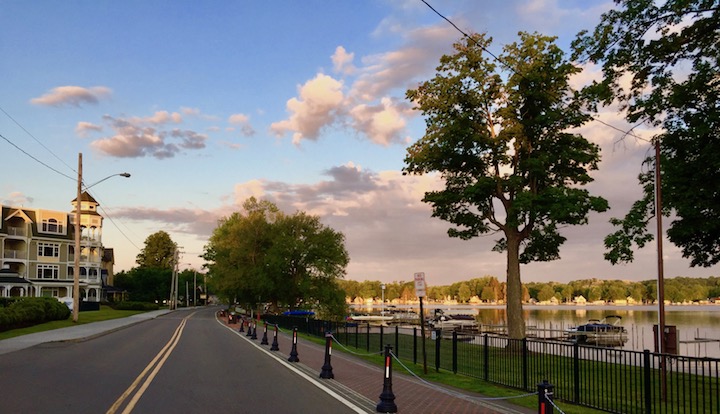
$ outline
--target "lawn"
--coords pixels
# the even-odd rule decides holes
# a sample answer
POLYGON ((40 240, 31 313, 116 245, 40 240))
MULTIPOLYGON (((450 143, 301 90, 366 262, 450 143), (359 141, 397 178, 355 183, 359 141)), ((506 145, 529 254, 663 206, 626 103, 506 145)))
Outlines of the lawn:
POLYGON ((96 311, 89 311, 79 312, 78 323, 73 322, 71 317, 65 320, 58 321, 54 321, 36 325, 29 327, 0 332, 0 340, 11 338, 24 335, 69 327, 78 325, 126 317, 145 312, 134 310, 116 310, 106 306, 101 306, 100 310, 96 311))

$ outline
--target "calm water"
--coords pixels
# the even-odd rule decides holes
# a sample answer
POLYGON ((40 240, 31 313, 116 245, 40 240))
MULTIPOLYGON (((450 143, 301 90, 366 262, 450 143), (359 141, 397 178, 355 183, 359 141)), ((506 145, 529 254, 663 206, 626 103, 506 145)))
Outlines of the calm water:
MULTIPOLYGON (((524 310, 527 327, 535 327, 540 330, 537 336, 557 336, 565 329, 586 323, 590 319, 601 319, 608 315, 618 315, 622 317, 621 324, 627 328, 629 339, 622 349, 642 351, 646 349, 655 351, 653 328, 658 322, 657 306, 536 306, 525 305, 524 310)), ((699 306, 665 306, 665 324, 676 326, 679 342, 679 355, 720 358, 720 306, 709 305, 699 306), (712 342, 698 343, 695 338, 703 338, 716 340, 712 342)), ((426 314, 432 314, 432 309, 439 308, 448 313, 474 314, 481 325, 506 325, 505 306, 441 306, 429 305, 426 314)))

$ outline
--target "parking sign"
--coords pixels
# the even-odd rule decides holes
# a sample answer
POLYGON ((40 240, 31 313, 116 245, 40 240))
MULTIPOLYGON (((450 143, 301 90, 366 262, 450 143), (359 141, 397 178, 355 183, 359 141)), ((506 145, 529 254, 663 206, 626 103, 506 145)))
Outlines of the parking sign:
POLYGON ((424 272, 419 272, 414 274, 414 278, 415 292, 417 297, 426 297, 426 291, 425 276, 424 272))

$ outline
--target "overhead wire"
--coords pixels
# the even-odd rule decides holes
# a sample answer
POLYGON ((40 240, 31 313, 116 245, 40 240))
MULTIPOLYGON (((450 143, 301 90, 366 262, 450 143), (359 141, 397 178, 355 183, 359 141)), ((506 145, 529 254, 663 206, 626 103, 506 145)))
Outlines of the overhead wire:
MULTIPOLYGON (((518 72, 514 67, 504 61, 478 42, 472 37, 453 22, 437 10, 425 0, 419 0, 421 1, 436 14, 441 18, 447 22, 460 33, 471 41, 482 50, 489 55, 495 60, 514 73, 524 78, 523 74, 518 72)), ((629 130, 623 129, 610 124, 596 117, 591 115, 592 120, 624 134, 623 137, 628 136, 647 142, 653 142, 650 140, 642 137, 632 132, 637 126, 637 125, 629 130)))
MULTIPOLYGON (((22 148, 0 133, 0 137, 12 146, 30 158, 43 166, 60 175, 77 182, 77 178, 66 174, 51 166, 41 160, 23 149, 22 148)), ((4 114, 26 133, 31 137, 46 150, 77 175, 77 171, 71 167, 54 153, 54 152, 45 145, 16 120, 6 111, 0 106, 0 111, 4 114)), ((112 222, 115 227, 131 245, 133 245, 136 249, 141 250, 122 230, 115 221, 101 205, 100 208, 108 219, 112 222)), ((83 180, 80 185, 83 187, 87 187, 83 180)))

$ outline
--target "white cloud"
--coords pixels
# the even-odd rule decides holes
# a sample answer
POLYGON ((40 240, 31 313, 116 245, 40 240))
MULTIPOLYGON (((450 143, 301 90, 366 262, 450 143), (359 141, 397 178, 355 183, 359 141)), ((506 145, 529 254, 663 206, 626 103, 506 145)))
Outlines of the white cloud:
POLYGON ((97 139, 90 144, 93 148, 106 155, 123 158, 132 158, 150 156, 161 159, 174 157, 182 149, 201 149, 205 147, 206 135, 190 130, 181 130, 176 128, 169 130, 162 129, 164 123, 178 123, 180 119, 177 113, 169 113, 165 111, 160 111, 149 117, 117 118, 107 115, 102 118, 114 132, 113 136, 97 139))
POLYGON ((337 46, 335 53, 330 57, 333 63, 334 71, 338 73, 349 75, 355 72, 356 68, 353 66, 352 62, 354 58, 354 53, 348 53, 343 46, 337 46))
POLYGON ((353 120, 353 127, 357 130, 362 132, 370 138, 375 143, 387 146, 393 143, 402 142, 401 135, 406 126, 406 118, 410 108, 408 104, 404 102, 396 102, 388 98, 383 98, 379 105, 369 105, 361 104, 356 106, 350 110, 350 115, 353 120))
POLYGON ((18 191, 13 191, 8 194, 5 198, 0 200, 0 204, 4 205, 11 206, 21 207, 25 205, 30 205, 34 202, 34 198, 26 195, 18 191))
POLYGON ((322 128, 333 123, 341 106, 343 99, 342 82, 323 74, 319 74, 313 79, 308 81, 299 88, 299 97, 288 100, 287 109, 290 114, 288 119, 271 124, 270 130, 278 136, 282 136, 289 132, 293 132, 293 143, 299 145, 303 139, 317 140, 322 128))
POLYGON ((100 100, 105 98, 111 95, 112 90, 106 87, 99 86, 88 88, 77 86, 60 86, 53 89, 40 97, 31 99, 31 103, 38 105, 57 106, 72 106, 79 107, 83 104, 98 104, 100 100))
POLYGON ((231 124, 240 126, 240 130, 242 135, 247 137, 255 135, 255 131, 250 122, 250 116, 240 113, 231 115, 228 119, 228 122, 231 124))
POLYGON ((102 126, 87 122, 82 121, 77 123, 75 130, 78 136, 83 137, 87 136, 89 132, 93 131, 98 132, 102 131, 102 126))

